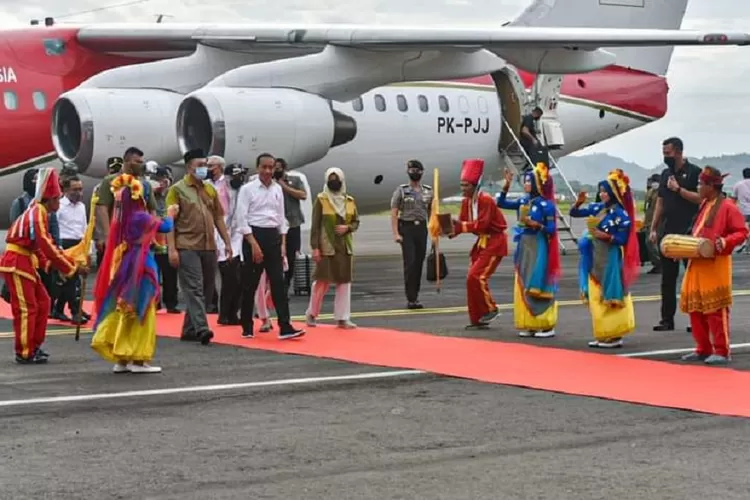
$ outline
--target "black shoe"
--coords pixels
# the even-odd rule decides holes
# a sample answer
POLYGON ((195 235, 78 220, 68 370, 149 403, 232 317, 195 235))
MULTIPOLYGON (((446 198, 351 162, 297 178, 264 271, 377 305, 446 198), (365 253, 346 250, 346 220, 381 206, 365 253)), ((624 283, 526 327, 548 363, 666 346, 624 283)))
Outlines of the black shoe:
POLYGON ((466 330, 473 330, 488 329, 490 324, 486 323, 480 322, 475 324, 470 324, 465 327, 466 330))
POLYGON ((686 329, 687 333, 692 333, 692 328, 691 326, 687 326, 686 329))
POLYGON ((242 338, 245 338, 250 339, 254 338, 254 332, 251 330, 243 330, 242 335, 241 333, 242 338))
POLYGON ((279 339, 285 340, 286 339, 291 339, 300 337, 305 335, 305 330, 296 328, 290 325, 290 326, 284 328, 280 331, 279 335, 279 339))
POLYGON ((71 322, 73 320, 62 312, 54 312, 51 316, 52 319, 55 319, 61 321, 67 322, 71 322))
POLYGON ((481 317, 479 323, 484 324, 488 324, 497 318, 500 314, 499 309, 494 309, 496 310, 491 311, 487 314, 481 317))
POLYGON ((414 302, 409 302, 407 305, 407 309, 415 310, 422 309, 425 307, 418 301, 412 301, 414 302))
POLYGON ((48 362, 48 357, 39 356, 38 352, 28 358, 24 358, 23 356, 16 354, 15 361, 20 364, 43 364, 48 362))
POLYGON ((200 342, 202 345, 206 345, 210 344, 211 341, 214 336, 214 334, 212 331, 208 331, 206 332, 200 336, 200 342))
POLYGON ((666 321, 662 320, 659 324, 653 327, 653 331, 672 331, 675 329, 674 322, 666 321))
POLYGON ((167 313, 172 314, 182 314, 180 313, 183 312, 176 307, 169 308, 168 306, 167 311, 167 313))
POLYGON ((47 352, 40 348, 39 348, 36 353, 36 356, 44 358, 49 358, 50 356, 47 352))
POLYGON ((232 324, 230 320, 220 316, 218 320, 217 319, 217 324, 224 326, 230 325, 232 324))
POLYGON ((197 335, 182 335, 180 338, 181 341, 188 342, 196 342, 200 340, 197 335))

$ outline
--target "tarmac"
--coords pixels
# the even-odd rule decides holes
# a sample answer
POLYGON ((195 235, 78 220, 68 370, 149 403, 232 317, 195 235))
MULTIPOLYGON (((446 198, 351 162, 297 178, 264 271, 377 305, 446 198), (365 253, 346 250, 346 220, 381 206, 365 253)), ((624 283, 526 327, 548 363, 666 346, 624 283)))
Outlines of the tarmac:
MULTIPOLYGON (((0 319, 0 343, 5 344, 5 362, 0 357, 0 499, 263 499, 290 498, 325 499, 636 499, 748 498, 749 420, 560 394, 400 370, 218 345, 204 347, 159 337, 156 363, 165 369, 160 375, 118 375, 87 346, 91 336, 85 329, 80 342, 74 342, 71 327, 52 329, 46 348, 52 355, 49 365, 19 366, 12 362, 11 322, 0 319)), ((357 248, 381 250, 357 253, 351 319, 361 326, 538 345, 589 352, 590 316, 577 297, 575 254, 563 258, 558 335, 552 339, 520 339, 512 327, 511 258, 505 259, 490 284, 503 313, 488 331, 467 332, 464 286, 468 256, 456 252, 448 255, 449 274, 438 294, 433 283, 423 283, 423 311, 406 311, 398 246, 382 243, 383 233, 364 224, 356 239, 357 248)), ((650 331, 659 318, 659 275, 642 274, 635 287, 637 328, 622 350, 600 352, 600 356, 628 356, 679 364, 681 354, 692 351, 693 341, 685 329, 687 318, 678 313, 676 331, 660 333, 650 331)), ((724 370, 750 371, 750 256, 735 257, 734 280, 736 300, 732 315, 733 364, 724 370)), ((308 298, 291 296, 291 311, 298 318, 304 313, 308 298)), ((331 313, 332 300, 329 296, 323 310, 331 313)))

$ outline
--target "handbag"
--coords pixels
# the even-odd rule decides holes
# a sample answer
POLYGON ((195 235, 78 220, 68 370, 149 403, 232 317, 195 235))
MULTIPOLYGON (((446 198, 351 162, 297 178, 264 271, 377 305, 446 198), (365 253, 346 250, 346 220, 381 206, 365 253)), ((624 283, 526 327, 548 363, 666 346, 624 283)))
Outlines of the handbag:
POLYGON ((426 261, 427 265, 426 278, 428 282, 436 282, 438 279, 443 280, 448 276, 448 270, 445 255, 442 253, 437 251, 433 245, 426 261), (439 262, 439 279, 437 275, 436 262, 439 262))

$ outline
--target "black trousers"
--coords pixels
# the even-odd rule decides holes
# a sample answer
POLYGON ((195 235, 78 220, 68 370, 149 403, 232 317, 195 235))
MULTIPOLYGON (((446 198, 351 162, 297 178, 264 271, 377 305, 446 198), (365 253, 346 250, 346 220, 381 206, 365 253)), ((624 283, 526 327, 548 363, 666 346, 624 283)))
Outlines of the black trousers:
POLYGON ((417 302, 421 286, 422 274, 427 248, 427 225, 423 220, 418 223, 399 220, 399 233, 402 237, 402 253, 404 272, 404 280, 406 297, 408 302, 417 302))
POLYGON ((56 270, 52 269, 48 273, 38 268, 38 272, 47 292, 50 297, 50 308, 49 315, 53 314, 55 304, 59 295, 60 286, 59 281, 59 274, 56 270))
POLYGON ((243 241, 243 250, 244 264, 242 268, 242 276, 241 323, 244 331, 253 331, 254 298, 261 276, 264 270, 270 282, 271 293, 277 315, 279 327, 282 332, 292 330, 289 308, 287 291, 285 287, 283 267, 283 259, 281 253, 281 236, 277 228, 268 228, 252 227, 253 234, 263 254, 263 260, 256 264, 252 259, 252 249, 248 241, 243 241))
POLYGON ((160 274, 160 279, 162 290, 161 305, 165 306, 168 310, 173 310, 177 308, 178 304, 178 273, 177 269, 171 266, 168 259, 168 254, 156 254, 155 256, 160 274))
MULTIPOLYGON (((680 262, 686 269, 688 264, 687 260, 678 261, 661 256, 661 267, 662 271, 661 278, 661 316, 662 322, 673 323, 677 308, 677 282, 679 275, 680 262)), ((687 234, 688 230, 678 231, 673 230, 669 232, 665 231, 663 236, 667 234, 687 234)))
MULTIPOLYGON (((76 275, 74 277, 63 281, 58 291, 58 295, 57 300, 53 301, 53 311, 59 314, 64 314, 65 305, 67 304, 72 316, 78 313, 79 307, 81 287, 81 281, 80 276, 76 275)), ((61 239, 61 246, 63 250, 70 248, 78 244, 82 240, 65 239, 61 239)))
POLYGON ((221 285, 219 311, 219 319, 231 323, 237 323, 241 307, 242 289, 241 284, 242 263, 239 256, 235 256, 231 260, 223 261, 218 264, 221 275, 221 285))
POLYGON ((301 227, 297 227, 293 228, 289 228, 286 237, 286 254, 288 265, 288 269, 285 273, 285 282, 287 293, 291 284, 294 274, 297 252, 301 250, 301 227))

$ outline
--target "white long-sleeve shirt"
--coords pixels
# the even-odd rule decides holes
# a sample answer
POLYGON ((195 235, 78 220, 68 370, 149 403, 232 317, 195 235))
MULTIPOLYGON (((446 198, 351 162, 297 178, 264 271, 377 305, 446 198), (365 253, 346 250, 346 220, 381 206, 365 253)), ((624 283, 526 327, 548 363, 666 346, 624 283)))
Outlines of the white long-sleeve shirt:
POLYGON ((284 198, 282 188, 274 181, 267 187, 257 178, 240 187, 235 215, 235 225, 240 234, 244 236, 252 234, 252 226, 263 228, 278 228, 281 235, 287 235, 288 225, 285 215, 284 198))
POLYGON ((84 237, 88 223, 86 211, 86 204, 82 202, 78 202, 74 204, 65 196, 60 199, 60 205, 57 214, 60 230, 60 238, 68 240, 79 240, 84 237))

